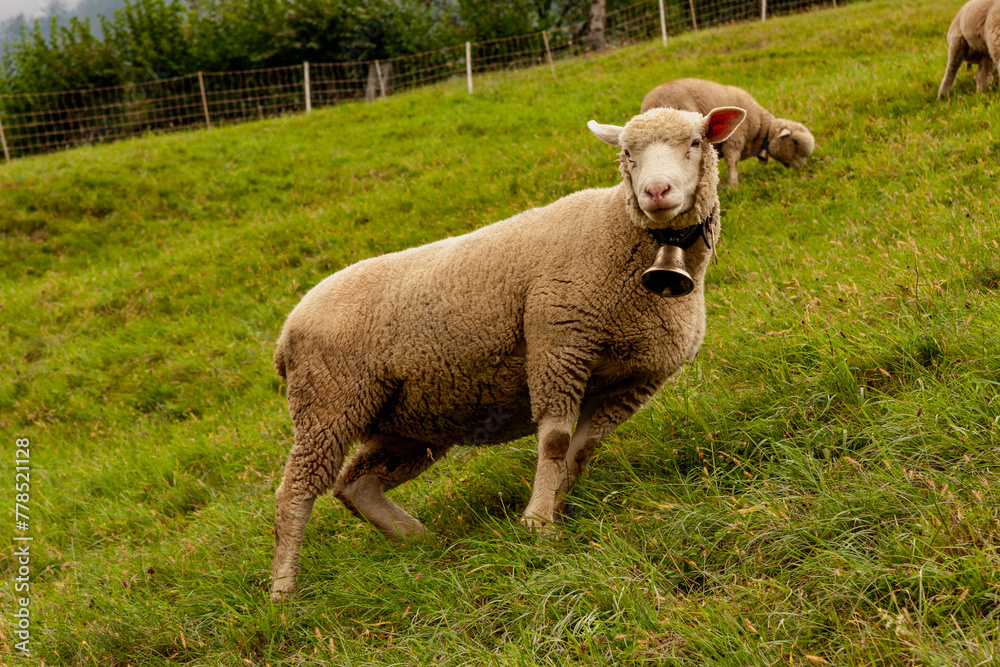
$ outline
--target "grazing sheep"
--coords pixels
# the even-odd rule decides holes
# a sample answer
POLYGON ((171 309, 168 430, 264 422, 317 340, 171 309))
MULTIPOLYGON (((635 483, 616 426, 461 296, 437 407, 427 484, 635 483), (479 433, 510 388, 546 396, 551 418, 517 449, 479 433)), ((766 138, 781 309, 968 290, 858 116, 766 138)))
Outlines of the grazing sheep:
POLYGON ((1000 0, 969 0, 958 12, 950 25, 947 35, 948 47, 948 62, 945 74, 938 92, 938 100, 949 94, 957 73, 963 62, 968 62, 970 70, 973 64, 979 64, 975 77, 978 91, 983 91, 989 86, 994 70, 1000 69, 1000 0))
POLYGON ((727 166, 729 187, 736 188, 738 184, 737 162, 756 156, 765 165, 771 156, 786 167, 801 167, 814 150, 815 142, 813 136, 803 124, 786 119, 776 118, 743 89, 697 78, 684 78, 662 84, 652 89, 642 101, 641 112, 658 107, 667 107, 704 113, 716 107, 733 106, 744 108, 747 112, 746 120, 721 147, 721 152, 727 166))
POLYGON ((569 491, 601 440, 638 410, 699 349, 705 329, 703 278, 720 228, 717 157, 709 144, 725 140, 746 116, 742 109, 725 108, 703 115, 663 108, 634 117, 623 127, 589 123, 596 137, 618 147, 622 182, 612 188, 584 190, 462 236, 362 261, 329 277, 312 289, 289 315, 278 341, 273 362, 285 381, 295 437, 276 496, 276 551, 272 574, 272 597, 277 600, 294 589, 302 537, 317 495, 330 489, 352 511, 394 541, 425 532, 421 524, 383 494, 422 473, 456 444, 490 444, 538 433, 538 463, 525 523, 540 528, 557 519, 569 491), (686 261, 695 289, 687 296, 664 298, 641 288, 640 276, 660 250, 658 240, 676 245, 678 237, 687 237, 686 261), (340 468, 354 440, 361 441, 361 449, 340 468))

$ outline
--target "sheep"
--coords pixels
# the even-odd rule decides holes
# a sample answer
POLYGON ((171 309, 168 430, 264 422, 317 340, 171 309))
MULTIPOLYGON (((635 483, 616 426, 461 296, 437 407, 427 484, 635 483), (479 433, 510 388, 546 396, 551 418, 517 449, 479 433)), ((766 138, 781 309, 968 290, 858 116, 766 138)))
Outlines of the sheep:
POLYGON ((737 162, 756 156, 765 165, 771 156, 786 167, 799 167, 804 165, 814 149, 815 141, 809 130, 801 123, 775 117, 743 89, 697 78, 682 78, 662 84, 649 91, 642 101, 641 112, 658 107, 669 107, 703 113, 716 107, 735 106, 747 109, 746 121, 720 148, 727 167, 728 175, 727 183, 730 188, 736 188, 738 184, 737 162))
POLYGON ((481 445, 504 442, 537 433, 537 468, 523 523, 537 530, 548 530, 564 508, 566 496, 602 439, 635 413, 700 348, 705 328, 703 278, 720 231, 717 157, 709 144, 725 140, 744 119, 745 110, 723 107, 706 115, 661 108, 632 118, 624 127, 588 123, 595 136, 619 148, 620 183, 615 187, 583 190, 464 235, 361 261, 330 276, 309 291, 288 316, 276 345, 273 364, 285 383, 295 437, 276 496, 275 539, 271 594, 275 601, 294 591, 304 530, 317 495, 330 490, 352 512, 395 542, 425 534, 425 527, 383 494, 424 471, 456 444, 481 445), (681 236, 687 237, 686 263, 695 287, 688 296, 663 297, 640 288, 640 275, 664 243, 677 245, 681 236), (362 446, 343 467, 342 462, 354 440, 362 446))
POLYGON ((948 95, 951 89, 958 71, 963 62, 968 62, 970 70, 973 64, 979 64, 975 77, 978 92, 985 90, 990 84, 994 70, 1000 69, 1000 0, 971 0, 960 8, 949 27, 947 35, 948 47, 948 61, 945 73, 938 92, 938 100, 948 95))

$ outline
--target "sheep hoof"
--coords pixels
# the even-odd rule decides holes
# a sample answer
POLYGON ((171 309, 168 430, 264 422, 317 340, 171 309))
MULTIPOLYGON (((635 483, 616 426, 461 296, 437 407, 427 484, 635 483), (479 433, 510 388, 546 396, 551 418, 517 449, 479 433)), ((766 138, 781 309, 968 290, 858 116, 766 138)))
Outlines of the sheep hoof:
POLYGON ((540 535, 550 536, 556 536, 559 532, 557 522, 547 520, 534 516, 523 516, 520 521, 522 525, 540 535))
POLYGON ((402 531, 385 534, 389 542, 394 546, 419 546, 431 543, 436 536, 417 521, 415 526, 411 527, 405 532, 402 531))
POLYGON ((272 603, 276 603, 288 600, 295 594, 295 587, 294 583, 286 582, 276 582, 272 585, 270 597, 272 603))

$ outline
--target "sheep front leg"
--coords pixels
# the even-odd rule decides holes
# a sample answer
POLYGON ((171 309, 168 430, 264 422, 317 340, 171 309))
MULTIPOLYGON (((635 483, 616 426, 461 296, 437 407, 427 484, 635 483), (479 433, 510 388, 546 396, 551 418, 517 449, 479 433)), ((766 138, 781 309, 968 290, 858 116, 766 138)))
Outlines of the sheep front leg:
POLYGON ((531 498, 525 511, 523 523, 531 528, 542 529, 555 522, 559 512, 565 504, 565 495, 568 491, 566 457, 571 445, 571 429, 574 420, 570 417, 547 419, 541 423, 538 433, 538 459, 531 498))
POLYGON ((722 147, 722 155, 727 168, 727 184, 729 188, 736 189, 738 185, 738 165, 741 155, 741 149, 738 147, 727 142, 722 147))
POLYGON ((618 386, 614 389, 586 399, 577 428, 566 456, 568 492, 573 486, 586 467, 600 443, 619 426, 641 409, 663 384, 663 380, 652 378, 645 378, 637 384, 632 381, 618 386))
POLYGON ((950 92, 956 76, 968 52, 968 44, 964 38, 959 35, 949 39, 949 44, 948 61, 945 74, 938 92, 938 100, 945 96, 950 92))
POLYGON ((637 412, 655 393, 663 383, 663 379, 645 377, 638 380, 632 378, 583 399, 575 430, 570 437, 572 421, 559 423, 555 421, 545 423, 539 430, 538 465, 531 500, 525 512, 524 523, 530 527, 545 528, 556 520, 564 511, 568 495, 576 480, 582 473, 597 447, 603 439, 637 412))
POLYGON ((566 317, 565 310, 542 307, 533 320, 529 309, 525 319, 527 354, 526 372, 533 419, 538 425, 538 456, 532 492, 522 523, 536 529, 544 528, 556 521, 558 511, 565 502, 564 497, 568 489, 566 461, 574 425, 579 414, 587 383, 600 351, 596 346, 588 346, 584 337, 580 335, 577 320, 568 320, 562 327, 553 329, 544 324, 531 331, 531 324, 566 317), (550 341, 562 339, 575 340, 573 345, 552 345, 550 341))

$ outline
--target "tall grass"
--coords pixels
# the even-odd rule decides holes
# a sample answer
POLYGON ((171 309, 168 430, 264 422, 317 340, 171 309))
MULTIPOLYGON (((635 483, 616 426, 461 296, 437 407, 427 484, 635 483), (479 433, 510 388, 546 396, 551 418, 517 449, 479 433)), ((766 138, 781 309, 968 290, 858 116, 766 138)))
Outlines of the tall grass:
MULTIPOLYGON (((488 80, 470 98, 458 81, 389 99, 238 127, 129 141, 18 161, 0 170, 0 344, 0 431, 32 440, 32 658, 15 652, 8 595, 0 631, 8 662, 51 665, 578 664, 760 665, 811 664, 979 665, 997 661, 1000 539, 1000 305, 997 91, 979 96, 964 71, 949 101, 934 100, 945 61, 944 32, 959 3, 874 1, 755 24, 715 29, 559 66, 557 86, 546 68, 488 80), (531 439, 496 448, 462 449, 394 494, 438 536, 429 545, 394 548, 328 498, 320 499, 306 535, 299 597, 276 606, 267 600, 274 490, 292 437, 281 386, 269 362, 284 315, 320 278, 362 258, 462 233, 581 188, 614 184, 613 153, 585 130, 585 121, 624 122, 651 86, 682 75, 746 86, 776 114, 808 123, 819 145, 807 168, 795 171, 744 162, 738 191, 724 191, 721 261, 708 272, 708 333, 700 357, 604 445, 576 489, 559 536, 538 539, 515 521, 527 499, 535 454, 531 439)), ((7 557, 2 568, 9 587, 17 566, 7 557)))

